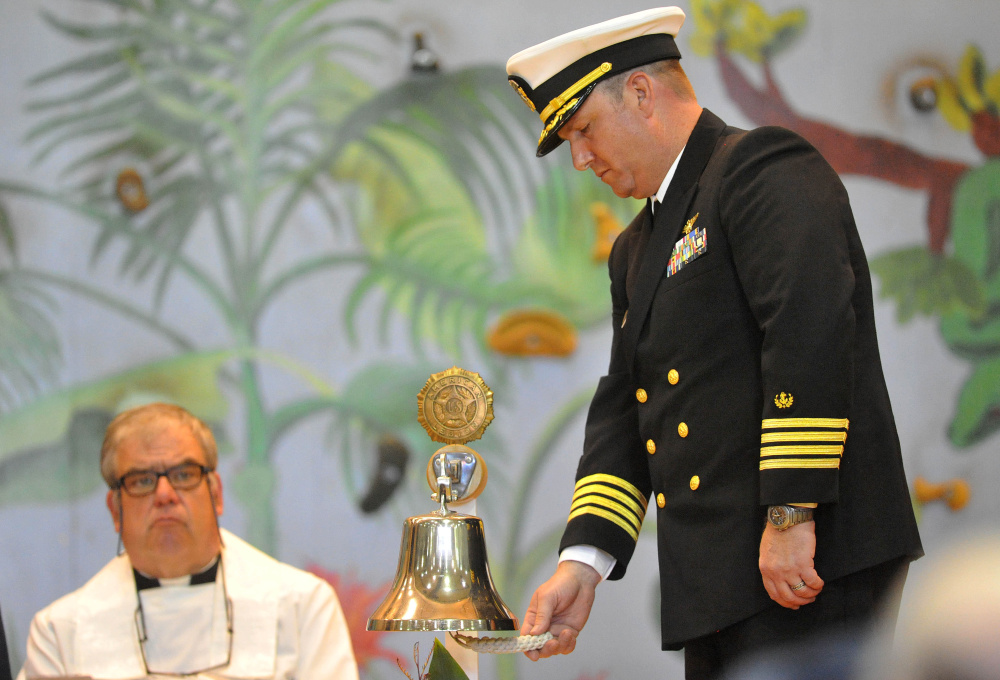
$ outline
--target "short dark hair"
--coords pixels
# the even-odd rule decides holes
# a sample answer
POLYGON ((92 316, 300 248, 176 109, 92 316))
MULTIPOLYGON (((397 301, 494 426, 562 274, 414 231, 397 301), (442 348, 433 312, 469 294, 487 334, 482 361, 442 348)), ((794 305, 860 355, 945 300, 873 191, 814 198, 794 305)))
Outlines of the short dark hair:
POLYGON ((100 454, 100 467, 102 476, 110 488, 117 483, 117 448, 124 439, 140 430, 155 429, 162 426, 163 421, 168 421, 186 426, 201 445, 205 458, 205 465, 210 469, 215 470, 217 463, 217 445, 211 430, 205 423, 185 409, 174 404, 157 402, 129 409, 116 416, 109 425, 106 431, 100 454))

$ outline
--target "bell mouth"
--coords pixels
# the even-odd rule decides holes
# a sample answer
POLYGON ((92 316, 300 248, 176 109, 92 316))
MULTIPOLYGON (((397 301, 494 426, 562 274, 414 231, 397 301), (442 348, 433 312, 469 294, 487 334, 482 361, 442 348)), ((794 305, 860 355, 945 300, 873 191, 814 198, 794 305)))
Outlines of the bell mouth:
POLYGON ((485 631, 518 631, 517 619, 500 620, 492 619, 479 619, 475 620, 461 619, 432 619, 410 620, 375 620, 374 618, 369 620, 366 630, 376 632, 444 632, 453 631, 462 632, 485 631))
POLYGON ((518 620, 497 593, 489 571, 482 519, 477 517, 455 513, 442 514, 435 513, 408 518, 404 523, 397 573, 389 593, 369 619, 366 628, 370 631, 518 631, 518 620))

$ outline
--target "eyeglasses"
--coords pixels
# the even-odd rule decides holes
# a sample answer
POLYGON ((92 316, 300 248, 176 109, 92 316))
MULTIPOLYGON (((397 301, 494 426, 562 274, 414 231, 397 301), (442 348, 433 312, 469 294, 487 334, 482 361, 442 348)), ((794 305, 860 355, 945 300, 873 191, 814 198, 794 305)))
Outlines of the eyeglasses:
POLYGON ((171 485, 176 490, 189 490, 196 487, 211 469, 196 463, 183 463, 162 471, 146 470, 140 470, 127 473, 118 479, 113 489, 122 489, 131 496, 145 496, 154 492, 161 477, 166 477, 171 485))
POLYGON ((218 565, 218 577, 222 582, 223 600, 224 598, 228 642, 226 659, 221 663, 195 670, 180 672, 153 670, 149 668, 146 652, 146 645, 148 638, 142 602, 142 598, 137 594, 138 605, 134 617, 140 650, 147 676, 159 676, 182 677, 193 676, 209 671, 227 667, 231 663, 233 640, 233 627, 232 602, 228 595, 221 554, 218 565))

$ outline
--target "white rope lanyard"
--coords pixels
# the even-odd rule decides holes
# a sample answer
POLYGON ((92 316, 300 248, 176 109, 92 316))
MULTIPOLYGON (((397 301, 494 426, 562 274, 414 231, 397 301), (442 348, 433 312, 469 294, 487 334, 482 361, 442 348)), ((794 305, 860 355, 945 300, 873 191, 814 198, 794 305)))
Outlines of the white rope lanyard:
POLYGON ((516 653, 539 649, 549 640, 554 636, 549 632, 536 636, 527 635, 516 637, 491 637, 481 638, 463 635, 455 632, 450 632, 451 636, 459 645, 479 653, 505 654, 516 653))

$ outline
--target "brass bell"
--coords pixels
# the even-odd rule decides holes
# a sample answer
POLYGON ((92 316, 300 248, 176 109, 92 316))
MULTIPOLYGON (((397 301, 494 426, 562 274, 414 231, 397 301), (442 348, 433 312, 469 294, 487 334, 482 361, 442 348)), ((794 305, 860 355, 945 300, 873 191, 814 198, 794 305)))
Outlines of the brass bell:
POLYGON ((408 518, 404 523, 399 562, 394 582, 387 597, 371 616, 366 627, 371 631, 487 631, 518 630, 518 620, 496 592, 488 566, 483 525, 480 518, 451 512, 447 517, 434 513, 408 518))
POLYGON ((517 631, 519 622, 497 593, 489 571, 483 523, 479 517, 457 513, 447 508, 447 501, 458 502, 478 495, 485 483, 485 465, 478 454, 465 446, 453 445, 442 448, 432 459, 428 474, 429 482, 432 476, 438 484, 439 511, 407 518, 404 523, 397 572, 389 594, 370 617, 366 628, 370 631, 517 631))

